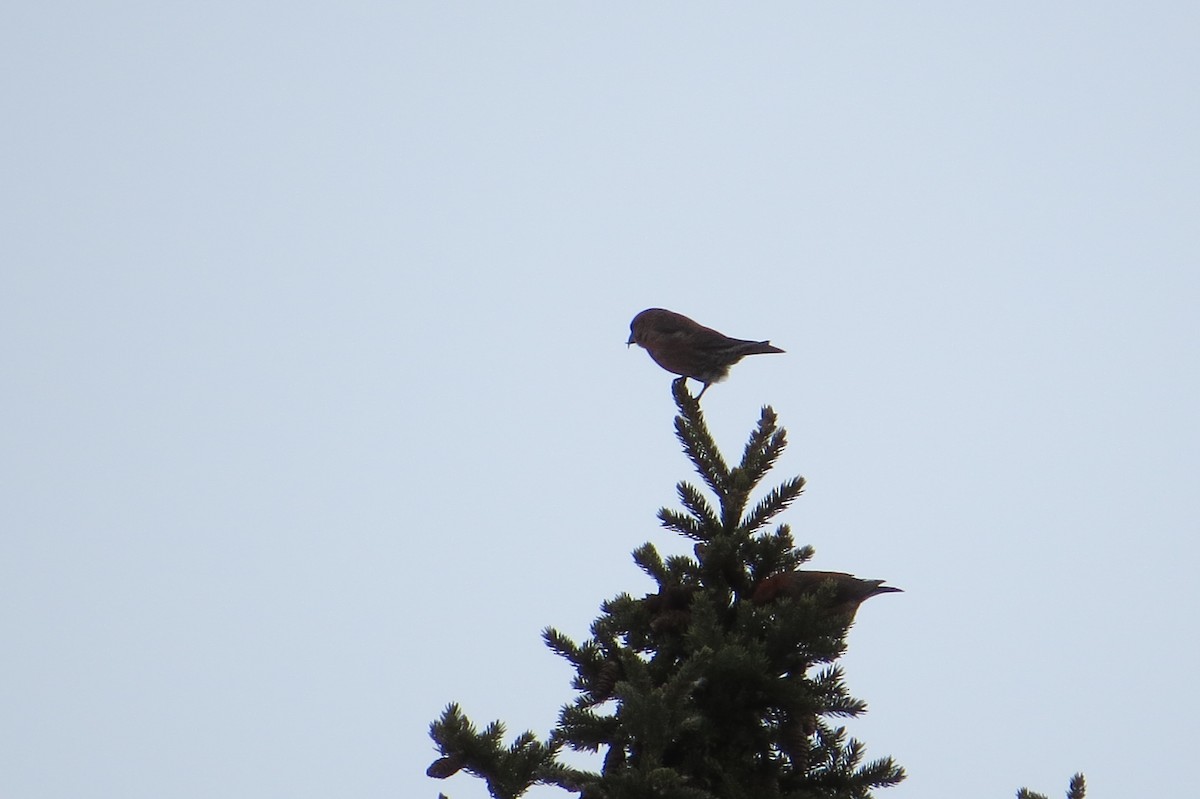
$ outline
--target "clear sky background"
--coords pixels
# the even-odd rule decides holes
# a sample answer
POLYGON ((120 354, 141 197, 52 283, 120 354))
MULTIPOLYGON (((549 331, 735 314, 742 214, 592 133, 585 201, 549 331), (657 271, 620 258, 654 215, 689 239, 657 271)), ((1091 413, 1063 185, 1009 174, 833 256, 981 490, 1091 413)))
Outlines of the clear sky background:
POLYGON ((7 799, 154 799, 487 796, 472 777, 430 781, 427 725, 453 699, 475 719, 546 733, 570 692, 571 670, 539 641, 546 624, 582 638, 605 597, 651 590, 628 553, 647 540, 667 553, 691 551, 654 520, 692 470, 673 439, 670 376, 625 343, 630 317, 647 306, 667 306, 736 337, 769 338, 788 354, 748 359, 703 399, 717 439, 734 454, 767 402, 791 435, 774 482, 803 473, 810 489, 782 519, 818 551, 814 566, 886 579, 907 591, 870 601, 851 634, 846 679, 871 712, 848 726, 873 756, 894 755, 910 780, 880 797, 1009 797, 1021 784, 1060 796, 1074 770, 1087 772, 1093 798, 1178 795, 1194 783, 1197 689, 1200 233, 1200 9, 1186 2, 561 3, 216 2, 15 2, 0 13, 0 409, 0 795, 7 799))

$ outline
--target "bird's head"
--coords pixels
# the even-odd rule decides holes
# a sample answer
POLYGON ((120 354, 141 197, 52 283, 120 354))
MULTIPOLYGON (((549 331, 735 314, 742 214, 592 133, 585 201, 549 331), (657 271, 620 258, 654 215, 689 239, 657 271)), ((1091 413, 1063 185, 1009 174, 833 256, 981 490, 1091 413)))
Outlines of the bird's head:
POLYGON ((630 323, 630 335, 627 341, 627 347, 636 344, 645 347, 651 346, 651 342, 658 334, 658 328, 664 317, 673 317, 678 316, 670 311, 656 308, 651 308, 638 313, 630 323))

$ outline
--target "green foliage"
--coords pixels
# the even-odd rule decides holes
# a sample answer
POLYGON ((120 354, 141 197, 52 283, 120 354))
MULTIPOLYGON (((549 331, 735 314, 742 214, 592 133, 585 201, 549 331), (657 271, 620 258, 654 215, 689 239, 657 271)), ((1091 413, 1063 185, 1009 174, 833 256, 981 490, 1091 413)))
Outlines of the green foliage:
MULTIPOLYGON (((1071 778, 1066 795, 1067 799, 1085 799, 1086 784, 1083 773, 1077 773, 1071 778)), ((1020 788, 1016 795, 1017 799, 1049 799, 1045 795, 1030 791, 1025 788, 1020 788)))
POLYGON ((809 595, 755 602, 755 589, 764 578, 797 568, 813 556, 811 547, 797 547, 787 525, 767 526, 804 491, 803 477, 788 478, 750 506, 749 498, 785 450, 786 436, 771 408, 765 406, 736 466, 729 467, 707 428, 699 406, 678 379, 672 386, 678 408, 674 427, 684 450, 712 496, 685 481, 676 486, 682 510, 662 509, 657 516, 664 527, 693 541, 693 556, 663 557, 650 542, 633 552, 634 562, 656 583, 657 591, 639 598, 623 593, 603 603, 588 640, 578 643, 552 627, 542 631, 546 645, 574 667, 576 698, 561 709, 557 725, 542 742, 526 732, 505 748, 499 721, 479 733, 454 704, 430 728, 441 755, 429 775, 441 778, 462 769, 485 780, 493 798, 512 799, 538 783, 556 785, 589 799, 861 799, 904 779, 904 771, 889 758, 864 762, 864 746, 829 721, 865 713, 866 704, 850 695, 837 664, 854 614, 830 610, 831 585, 809 595), (565 768, 555 758, 562 747, 604 754, 599 772, 565 768))
POLYGON ((430 777, 445 778, 463 769, 486 780, 490 794, 497 799, 516 799, 536 783, 561 784, 567 770, 555 763, 555 756, 562 744, 552 739, 548 744, 539 743, 532 732, 521 733, 508 748, 501 744, 505 729, 501 721, 492 722, 480 733, 453 702, 445 710, 440 719, 431 724, 430 733, 443 755, 426 770, 430 777))

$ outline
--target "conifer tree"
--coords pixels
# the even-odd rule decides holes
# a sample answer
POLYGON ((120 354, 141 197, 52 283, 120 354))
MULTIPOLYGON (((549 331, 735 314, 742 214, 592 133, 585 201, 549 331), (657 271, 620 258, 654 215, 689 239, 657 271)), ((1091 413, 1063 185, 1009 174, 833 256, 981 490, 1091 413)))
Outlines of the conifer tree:
POLYGON ((811 546, 797 547, 787 524, 770 524, 804 491, 803 477, 788 478, 750 505, 750 498, 784 450, 787 438, 770 406, 765 406, 736 466, 730 467, 707 429, 698 401, 688 393, 683 377, 673 383, 676 437, 716 502, 697 486, 681 481, 676 488, 684 510, 660 509, 661 525, 693 541, 693 556, 662 556, 651 542, 633 552, 635 563, 656 583, 657 590, 638 599, 625 592, 603 603, 588 640, 578 643, 551 627, 542 632, 547 646, 574 666, 576 698, 562 708, 556 727, 541 741, 529 731, 504 746, 504 725, 495 721, 480 732, 456 704, 450 704, 429 731, 442 756, 426 772, 441 779, 463 770, 483 779, 494 799, 516 799, 535 784, 553 784, 587 799, 864 799, 875 789, 900 783, 906 774, 890 757, 864 762, 864 747, 835 722, 863 714, 867 704, 850 695, 837 661, 846 649, 846 634, 862 601, 878 593, 900 590, 841 573, 798 569, 815 555, 811 546), (568 767, 557 760, 563 748, 604 754, 599 772, 568 767))

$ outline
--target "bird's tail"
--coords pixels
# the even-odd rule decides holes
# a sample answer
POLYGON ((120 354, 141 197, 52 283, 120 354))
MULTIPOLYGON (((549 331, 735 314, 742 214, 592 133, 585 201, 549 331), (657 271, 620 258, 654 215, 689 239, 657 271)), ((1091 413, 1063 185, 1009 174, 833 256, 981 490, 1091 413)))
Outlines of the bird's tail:
POLYGON ((739 342, 739 349, 744 355, 757 354, 782 353, 786 351, 772 345, 768 341, 754 341, 744 340, 739 342))

